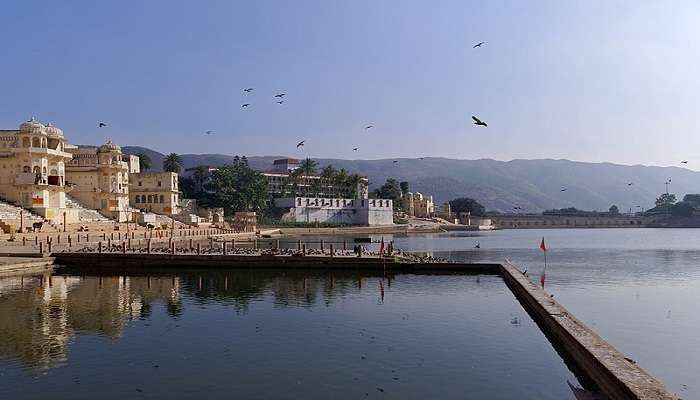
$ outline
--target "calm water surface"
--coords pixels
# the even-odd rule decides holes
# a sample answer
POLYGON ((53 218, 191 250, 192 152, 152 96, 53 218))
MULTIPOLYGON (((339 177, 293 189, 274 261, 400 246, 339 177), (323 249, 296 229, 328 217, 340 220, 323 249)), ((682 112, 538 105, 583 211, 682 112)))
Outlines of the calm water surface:
POLYGON ((607 340, 685 399, 700 399, 700 384, 695 366, 700 364, 700 315, 697 311, 700 304, 700 229, 580 229, 576 230, 507 230, 483 233, 457 233, 396 238, 396 247, 428 252, 455 260, 501 262, 507 258, 537 280, 543 268, 542 252, 538 248, 543 235, 549 248, 546 288, 556 299, 607 340), (481 249, 473 249, 476 243, 480 243, 481 249))
MULTIPOLYGON (((567 380, 578 386, 578 381, 497 275, 426 275, 364 276, 353 273, 219 271, 170 275, 153 272, 146 276, 78 276, 70 275, 0 278, 0 399, 129 399, 133 398, 352 399, 360 398, 439 399, 573 399, 567 380)), ((433 246, 461 238, 423 238, 416 241, 433 246)))

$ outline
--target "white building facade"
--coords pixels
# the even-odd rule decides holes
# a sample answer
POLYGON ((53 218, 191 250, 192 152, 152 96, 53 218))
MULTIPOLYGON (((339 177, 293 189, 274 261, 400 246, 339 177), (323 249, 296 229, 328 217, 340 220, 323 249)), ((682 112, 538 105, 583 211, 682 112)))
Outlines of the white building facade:
POLYGON ((283 220, 294 222, 309 223, 326 223, 376 226, 393 224, 393 201, 386 199, 371 199, 363 198, 357 199, 335 198, 299 197, 290 197, 286 198, 277 198, 273 201, 276 207, 288 209, 287 213, 283 216, 283 220))

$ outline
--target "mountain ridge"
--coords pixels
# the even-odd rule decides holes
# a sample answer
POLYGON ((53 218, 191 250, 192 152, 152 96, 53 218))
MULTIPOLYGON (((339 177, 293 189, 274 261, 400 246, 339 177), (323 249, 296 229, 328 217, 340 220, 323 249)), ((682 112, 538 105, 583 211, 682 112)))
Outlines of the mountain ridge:
MULTIPOLYGON (((700 192, 700 172, 678 167, 665 167, 641 165, 629 165, 606 162, 599 163, 561 159, 517 159, 505 161, 484 158, 473 160, 452 159, 443 157, 426 157, 425 159, 409 158, 358 160, 315 158, 320 167, 330 164, 369 177, 371 189, 378 187, 389 177, 409 182, 411 191, 432 194, 437 204, 458 197, 472 197, 485 205, 487 209, 510 213, 516 205, 524 212, 538 212, 553 208, 576 207, 582 209, 603 211, 615 204, 623 211, 635 211, 652 207, 655 199, 665 190, 664 181, 672 179, 670 191, 682 198, 683 194, 700 192)), ((220 166, 231 162, 234 156, 222 154, 180 154, 185 168, 191 168, 199 165, 220 166)), ((145 153, 151 158, 154 171, 161 170, 163 154, 151 149, 137 146, 124 146, 123 151, 129 154, 145 153)), ((260 170, 271 169, 273 160, 284 156, 252 156, 247 158, 251 167, 260 170)))

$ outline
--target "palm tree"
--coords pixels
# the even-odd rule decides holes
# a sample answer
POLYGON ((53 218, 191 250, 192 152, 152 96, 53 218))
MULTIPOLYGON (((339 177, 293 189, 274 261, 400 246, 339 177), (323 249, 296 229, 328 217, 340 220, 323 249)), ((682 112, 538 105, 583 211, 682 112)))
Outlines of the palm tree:
POLYGON ((145 171, 151 169, 152 167, 152 162, 149 156, 146 154, 142 152, 135 155, 139 157, 140 169, 145 171))
POLYGON ((349 191, 348 193, 345 192, 344 187, 346 184, 349 175, 347 171, 343 168, 341 168, 336 174, 334 178, 333 183, 338 189, 339 193, 342 193, 343 196, 349 195, 349 191))
MULTIPOLYGON (((296 197, 298 193, 298 185, 301 178, 303 174, 300 168, 298 168, 294 170, 289 174, 289 179, 291 183, 292 187, 292 194, 295 198, 296 197)), ((286 188, 282 191, 286 192, 286 188)), ((285 193, 282 193, 284 197, 285 193)))
POLYGON ((321 170, 320 176, 320 180, 323 188, 324 194, 328 194, 328 188, 332 186, 334 178, 337 172, 337 171, 332 165, 328 165, 321 170))
POLYGON ((192 176, 195 182, 200 193, 203 191, 203 185, 206 180, 209 176, 209 171, 207 167, 200 165, 195 168, 193 172, 192 176))
POLYGON ((350 188, 352 198, 357 198, 358 194, 359 195, 358 191, 358 187, 362 181, 362 178, 357 174, 352 174, 347 177, 346 183, 350 188))
POLYGON ((301 162, 299 168, 304 173, 306 184, 306 190, 310 189, 309 188, 309 177, 316 173, 317 162, 309 158, 307 158, 301 162))
POLYGON ((163 170, 167 172, 172 172, 179 173, 182 169, 183 166, 181 158, 178 154, 174 153, 169 153, 163 160, 163 170))

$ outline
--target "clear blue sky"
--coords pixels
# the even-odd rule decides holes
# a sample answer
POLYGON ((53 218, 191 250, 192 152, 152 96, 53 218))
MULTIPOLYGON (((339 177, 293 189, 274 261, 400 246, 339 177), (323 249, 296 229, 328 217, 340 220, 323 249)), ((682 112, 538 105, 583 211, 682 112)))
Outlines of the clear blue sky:
POLYGON ((470 159, 555 158, 678 166, 680 159, 690 159, 690 168, 700 167, 700 39, 700 2, 591 1, 587 2, 552 1, 305 1, 23 1, 4 2, 0 7, 0 129, 12 129, 31 115, 61 126, 72 143, 98 143, 110 138, 121 145, 142 145, 164 152, 360 158, 439 156, 470 159), (478 115, 490 125, 486 129, 471 125, 470 115, 478 115), (273 94, 287 92, 284 105, 276 105, 273 94), (306 149, 297 152, 295 143, 306 139, 306 149), (98 131, 96 123, 102 120, 110 126, 98 131), (479 40, 487 42, 481 49, 471 49, 479 40), (256 88, 249 96, 241 91, 246 87, 256 88), (369 123, 376 127, 367 132, 362 128, 369 123))

